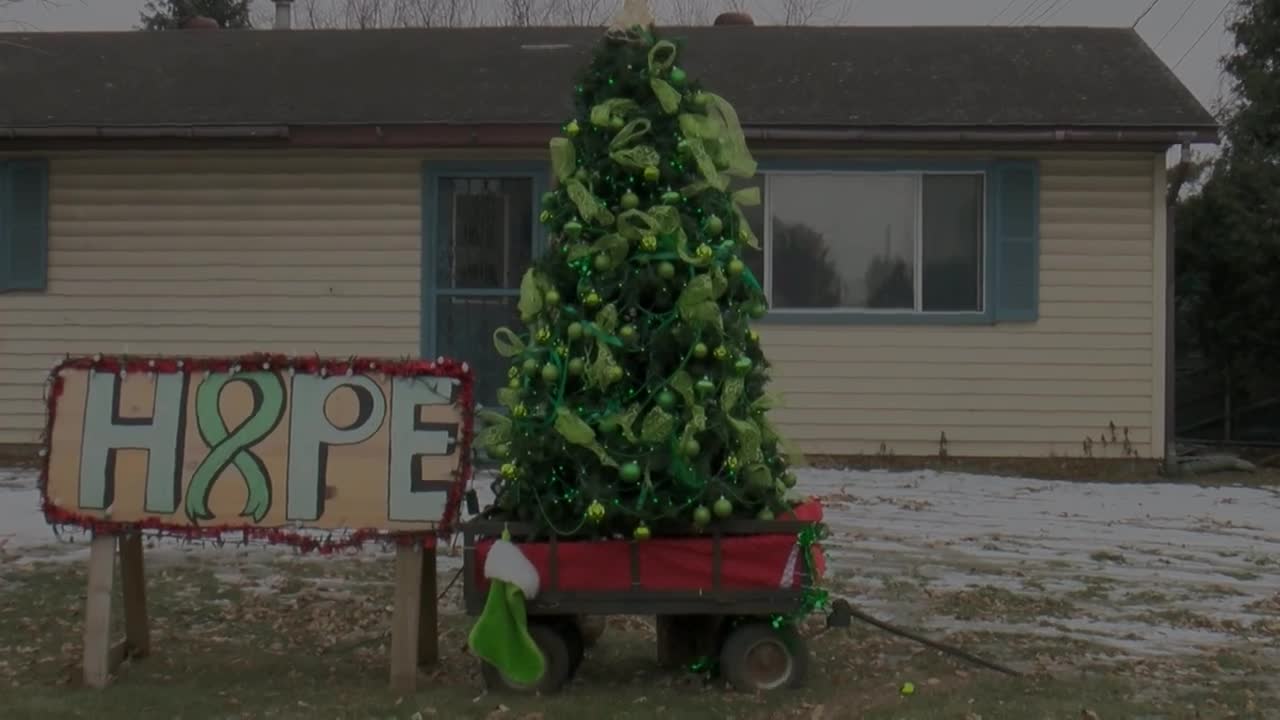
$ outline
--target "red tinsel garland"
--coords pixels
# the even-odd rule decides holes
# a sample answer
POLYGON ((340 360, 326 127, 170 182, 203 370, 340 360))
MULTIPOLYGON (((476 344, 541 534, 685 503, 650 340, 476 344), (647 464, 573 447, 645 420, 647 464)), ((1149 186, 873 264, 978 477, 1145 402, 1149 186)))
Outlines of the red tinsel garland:
POLYGON ((67 358, 51 371, 51 387, 47 399, 47 417, 41 453, 42 459, 39 485, 43 512, 50 525, 78 527, 95 533, 114 534, 143 531, 190 540, 224 540, 228 533, 242 535, 245 541, 260 540, 271 544, 290 545, 304 552, 316 551, 327 554, 361 546, 369 542, 393 542, 399 545, 421 544, 433 548, 437 538, 451 534, 459 513, 462 497, 471 478, 471 448, 474 431, 474 373, 467 363, 444 358, 431 361, 418 359, 392 360, 377 358, 352 358, 345 360, 257 353, 233 358, 215 357, 114 357, 98 355, 91 357, 67 358), (192 526, 170 524, 157 519, 128 523, 114 522, 81 514, 58 506, 48 497, 47 489, 52 440, 57 401, 63 390, 62 371, 68 369, 89 370, 113 374, 158 373, 227 373, 238 369, 301 373, 331 376, 378 373, 393 377, 446 377, 460 381, 456 405, 463 417, 458 447, 460 462, 447 498, 444 516, 433 531, 403 533, 358 528, 338 539, 320 539, 288 530, 245 525, 192 526))

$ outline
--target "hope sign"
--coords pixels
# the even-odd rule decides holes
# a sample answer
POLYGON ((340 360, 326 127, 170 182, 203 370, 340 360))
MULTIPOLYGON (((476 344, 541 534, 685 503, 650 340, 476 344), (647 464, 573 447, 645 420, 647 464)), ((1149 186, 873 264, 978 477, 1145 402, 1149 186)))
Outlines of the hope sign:
POLYGON ((360 528, 401 531, 429 529, 444 518, 462 461, 460 441, 464 408, 458 407, 460 381, 454 377, 289 373, 278 370, 116 373, 86 369, 62 369, 51 434, 45 496, 55 506, 115 522, 157 520, 169 525, 238 524, 257 527, 360 528))

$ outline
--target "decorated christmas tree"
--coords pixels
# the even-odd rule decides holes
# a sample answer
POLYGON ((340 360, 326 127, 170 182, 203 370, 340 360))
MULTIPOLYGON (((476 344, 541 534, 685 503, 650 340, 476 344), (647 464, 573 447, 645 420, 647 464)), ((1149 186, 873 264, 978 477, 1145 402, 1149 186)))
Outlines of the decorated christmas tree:
POLYGON ((523 278, 518 306, 523 331, 502 328, 495 333, 496 350, 510 360, 509 383, 498 396, 507 413, 488 412, 479 445, 502 464, 494 487, 498 517, 533 523, 560 536, 688 534, 730 517, 768 519, 789 509, 788 490, 795 484, 784 443, 767 418, 769 366, 752 323, 768 309, 762 287, 742 258, 760 246, 740 207, 761 202, 758 188, 729 189, 754 176, 756 168, 731 103, 698 84, 680 65, 680 44, 658 37, 640 2, 627 2, 639 16, 624 14, 606 34, 573 88, 576 113, 550 147, 556 189, 542 197, 541 219, 550 237, 549 247, 523 278))

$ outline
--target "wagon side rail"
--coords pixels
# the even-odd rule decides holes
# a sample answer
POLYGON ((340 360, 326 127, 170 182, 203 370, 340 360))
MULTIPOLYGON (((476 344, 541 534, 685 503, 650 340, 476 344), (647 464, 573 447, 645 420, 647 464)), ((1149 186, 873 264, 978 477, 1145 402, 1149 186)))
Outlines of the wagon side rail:
MULTIPOLYGON (((723 541, 726 536, 767 535, 795 535, 814 526, 815 522, 798 520, 768 521, 731 519, 711 526, 707 532, 712 544, 711 588, 691 590, 654 590, 643 588, 640 578, 640 541, 628 540, 631 586, 628 590, 566 591, 559 587, 560 573, 559 538, 552 533, 548 539, 548 583, 526 607, 530 614, 637 614, 654 615, 741 614, 746 615, 785 612, 798 608, 802 602, 803 588, 813 583, 808 562, 799 562, 800 586, 743 590, 723 588, 723 541)), ((477 577, 477 542, 500 537, 505 529, 514 540, 536 537, 539 533, 535 525, 480 519, 462 525, 464 544, 464 603, 469 614, 479 614, 485 602, 477 577)))

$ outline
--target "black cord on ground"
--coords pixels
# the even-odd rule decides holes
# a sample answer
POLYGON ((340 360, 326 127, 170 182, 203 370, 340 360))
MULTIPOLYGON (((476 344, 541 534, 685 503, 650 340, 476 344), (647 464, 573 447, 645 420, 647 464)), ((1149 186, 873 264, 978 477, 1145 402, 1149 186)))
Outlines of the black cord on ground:
POLYGON ((460 567, 446 586, 443 591, 440 592, 437 597, 437 602, 441 600, 446 596, 453 586, 461 576, 466 566, 460 567))
POLYGON ((983 659, 962 649, 918 635, 875 618, 860 610, 844 599, 839 599, 833 602, 833 619, 842 615, 857 619, 894 635, 902 637, 989 669, 1014 677, 1022 677, 1021 673, 997 663, 983 659))

